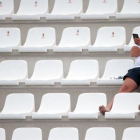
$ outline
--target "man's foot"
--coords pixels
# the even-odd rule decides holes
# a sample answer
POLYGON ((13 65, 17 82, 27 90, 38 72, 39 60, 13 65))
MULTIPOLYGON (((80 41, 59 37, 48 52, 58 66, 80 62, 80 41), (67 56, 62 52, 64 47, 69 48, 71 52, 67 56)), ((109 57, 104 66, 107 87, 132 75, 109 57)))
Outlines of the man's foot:
POLYGON ((140 111, 140 104, 138 108, 140 111))
POLYGON ((104 116, 105 114, 105 112, 109 112, 111 110, 109 108, 102 105, 102 106, 99 107, 100 114, 101 112, 104 116))

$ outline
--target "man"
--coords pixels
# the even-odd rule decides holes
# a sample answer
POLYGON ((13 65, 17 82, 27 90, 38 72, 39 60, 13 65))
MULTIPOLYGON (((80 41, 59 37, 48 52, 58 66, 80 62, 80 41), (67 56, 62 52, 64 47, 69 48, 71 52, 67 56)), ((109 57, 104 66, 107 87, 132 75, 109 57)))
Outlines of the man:
MULTIPOLYGON (((134 63, 134 68, 130 69, 126 75, 124 76, 123 81, 124 79, 124 84, 122 86, 119 91, 119 93, 132 92, 139 87, 140 83, 140 38, 136 38, 134 41, 136 42, 134 43, 138 46, 133 46, 131 50, 131 57, 136 57, 135 64, 134 63)), ((111 109, 112 108, 114 99, 105 107, 106 106, 101 106, 100 105, 99 110, 104 116, 105 112, 109 112, 111 109)), ((140 104, 139 106, 139 111, 140 109, 140 104)))

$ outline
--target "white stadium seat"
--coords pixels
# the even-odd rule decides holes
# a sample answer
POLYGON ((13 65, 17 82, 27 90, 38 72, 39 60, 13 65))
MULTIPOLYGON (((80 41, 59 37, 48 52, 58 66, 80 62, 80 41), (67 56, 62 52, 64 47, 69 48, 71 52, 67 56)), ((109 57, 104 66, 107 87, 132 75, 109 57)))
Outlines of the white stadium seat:
MULTIPOLYGON (((133 46, 137 46, 134 42, 134 40, 133 35, 132 36, 129 44, 124 46, 124 51, 131 51, 131 50, 133 46)), ((140 38, 140 26, 136 27, 135 27, 132 34, 136 34, 138 34, 140 38)))
POLYGON ((19 9, 17 13, 12 15, 12 20, 40 20, 40 17, 45 17, 47 12, 48 12, 48 0, 38 0, 40 1, 34 0, 21 0, 19 9))
POLYGON ((41 60, 37 62, 36 62, 33 74, 31 78, 26 80, 25 83, 27 85, 54 85, 54 82, 60 82, 63 77, 63 65, 62 61, 58 60, 41 60))
POLYGON ((39 128, 18 128, 16 129, 15 129, 13 133, 12 140, 42 140, 42 130, 39 128))
POLYGON ((106 112, 105 114, 105 118, 108 119, 135 119, 136 116, 139 112, 138 107, 140 104, 140 93, 120 93, 122 94, 118 94, 115 96, 113 106, 110 112, 106 112))
POLYGON ((37 27, 35 28, 31 28, 28 32, 27 38, 25 43, 22 47, 21 45, 18 50, 20 51, 18 52, 47 52, 47 49, 52 49, 53 47, 56 43, 55 29, 54 28, 40 27, 39 28, 37 27))
POLYGON ((81 94, 78 98, 77 105, 74 111, 75 112, 70 112, 68 116, 69 116, 69 119, 98 119, 99 113, 100 115, 99 111, 99 107, 101 104, 105 106, 106 106, 107 102, 106 95, 103 93, 83 93, 85 94, 81 94))
POLYGON ((98 31, 97 35, 96 40, 93 46, 89 46, 89 52, 112 52, 117 51, 117 49, 123 48, 126 43, 126 37, 125 28, 123 27, 119 27, 115 26, 117 27, 101 27, 98 31))
POLYGON ((48 140, 79 140, 78 128, 77 130, 77 128, 67 127, 62 127, 60 128, 55 128, 51 129, 50 133, 49 134, 48 140))
POLYGON ((64 30, 62 36, 62 38, 59 45, 54 47, 53 51, 56 52, 82 52, 82 49, 88 49, 88 46, 91 44, 90 29, 86 27, 70 27, 65 29, 64 30))
POLYGON ((140 140, 140 127, 132 127, 125 129, 123 135, 122 140, 140 140))
POLYGON ((12 49, 17 49, 21 44, 21 39, 20 30, 17 28, 0 28, 0 52, 12 52, 12 49))
POLYGON ((5 131, 3 128, 0 128, 0 140, 6 140, 5 131))
POLYGON ((82 13, 81 15, 81 19, 109 19, 110 16, 115 16, 116 14, 117 11, 118 13, 117 0, 90 0, 88 8, 86 12, 87 13, 82 13))
POLYGON ((61 85, 90 85, 90 82, 96 82, 96 81, 99 76, 99 70, 98 61, 96 60, 75 60, 71 63, 68 75, 66 78, 61 80, 61 85))
POLYGON ((28 73, 27 62, 23 60, 5 60, 1 62, 0 65, 0 85, 19 85, 20 82, 25 82, 25 79, 29 78, 28 77, 28 73))
POLYGON ((133 68, 134 64, 134 61, 129 59, 115 59, 113 60, 109 60, 106 65, 104 73, 102 77, 103 78, 98 78, 97 81, 97 85, 122 85, 123 83, 123 79, 121 78, 124 78, 122 77, 126 75, 129 69, 133 68), (120 77, 121 76, 120 80, 118 77, 120 77))
POLYGON ((94 128, 89 128, 86 133, 85 140, 116 140, 116 138, 115 129, 110 127, 92 127, 94 128))
POLYGON ((27 116, 31 116, 35 109, 34 97, 35 96, 29 93, 15 93, 8 95, 6 98, 5 104, 3 109, 1 113, 0 111, 0 119, 26 119, 27 116))
POLYGON ((140 18, 140 4, 139 0, 124 0, 124 3, 123 8, 121 12, 116 14, 116 19, 131 19, 140 18))
POLYGON ((53 9, 51 13, 49 14, 47 14, 46 19, 49 20, 71 20, 75 18, 75 17, 79 17, 80 15, 83 11, 83 1, 81 0, 55 0, 54 8, 53 9))
POLYGON ((35 119, 62 119, 62 116, 68 116, 68 112, 72 111, 71 110, 70 95, 66 93, 48 93, 50 94, 45 94, 42 99, 40 107, 38 111, 32 114, 32 118, 35 119))
POLYGON ((0 20, 5 20, 5 18, 10 17, 11 17, 11 16, 14 12, 14 0, 0 0, 0 20))
POLYGON ((96 127, 92 128, 89 128, 86 133, 85 140, 116 140, 116 138, 115 129, 110 127, 96 127))

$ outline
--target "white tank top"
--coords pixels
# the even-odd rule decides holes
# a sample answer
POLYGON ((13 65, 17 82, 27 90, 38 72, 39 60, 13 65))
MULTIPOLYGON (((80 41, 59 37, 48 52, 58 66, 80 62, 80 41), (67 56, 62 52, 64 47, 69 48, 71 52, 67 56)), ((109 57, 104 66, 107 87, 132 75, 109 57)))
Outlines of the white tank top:
MULTIPOLYGON (((140 67, 140 56, 136 58, 135 60, 134 69, 136 67, 140 67)), ((140 48, 140 46, 136 46, 139 48, 140 48)))

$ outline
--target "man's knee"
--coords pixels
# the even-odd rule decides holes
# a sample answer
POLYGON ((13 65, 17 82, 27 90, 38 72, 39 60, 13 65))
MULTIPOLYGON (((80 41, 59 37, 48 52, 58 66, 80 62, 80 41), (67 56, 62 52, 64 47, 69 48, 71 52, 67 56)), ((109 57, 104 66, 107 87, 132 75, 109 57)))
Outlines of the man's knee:
POLYGON ((128 92, 130 92, 131 87, 126 84, 122 84, 124 85, 120 88, 119 93, 128 92))

